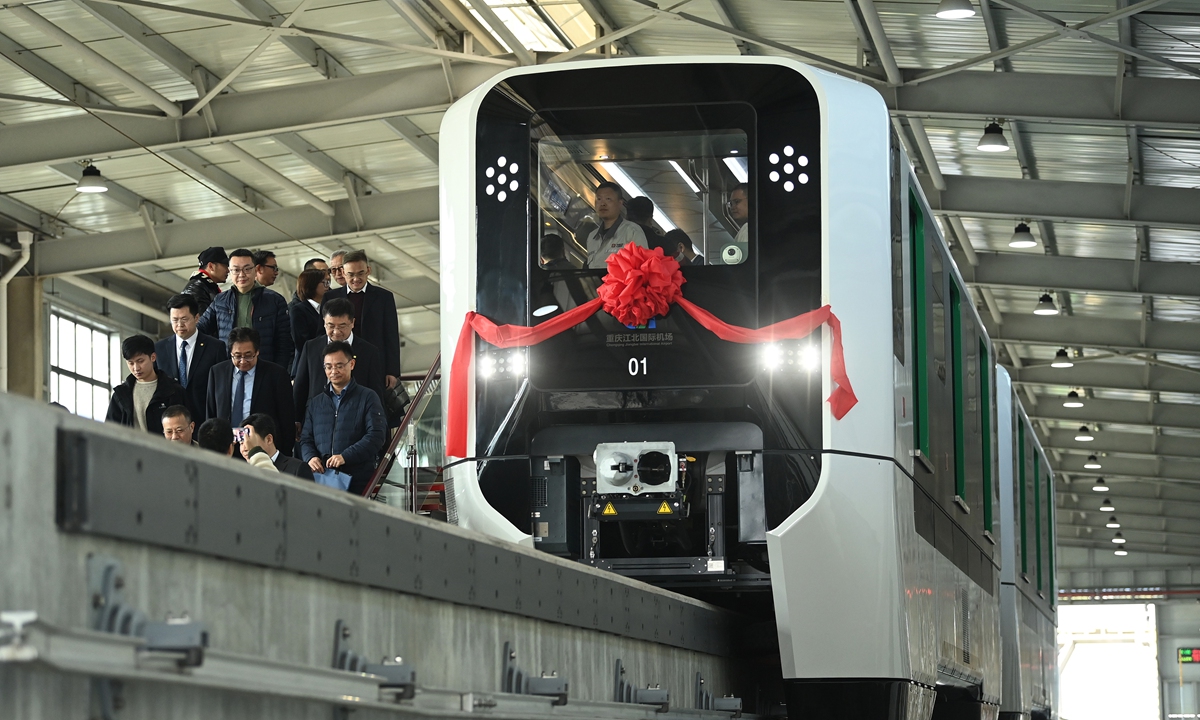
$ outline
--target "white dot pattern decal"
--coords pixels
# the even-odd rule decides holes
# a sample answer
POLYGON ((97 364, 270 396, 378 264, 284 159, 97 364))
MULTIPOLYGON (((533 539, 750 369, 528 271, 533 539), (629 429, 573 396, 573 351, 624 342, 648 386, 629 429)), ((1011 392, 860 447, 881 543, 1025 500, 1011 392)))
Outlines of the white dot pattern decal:
POLYGON ((494 178, 495 183, 489 181, 483 189, 487 196, 494 196, 497 201, 504 202, 508 197, 510 192, 515 195, 521 186, 516 176, 519 170, 519 163, 509 161, 505 156, 501 156, 496 159, 495 167, 488 166, 485 171, 486 177, 490 180, 494 178))
POLYGON ((771 183, 782 183, 782 187, 787 192, 793 192, 800 185, 805 185, 809 183, 811 177, 806 173, 799 170, 808 166, 810 161, 806 155, 800 155, 792 145, 786 145, 778 152, 771 152, 767 157, 768 162, 776 167, 770 168, 767 177, 771 183))

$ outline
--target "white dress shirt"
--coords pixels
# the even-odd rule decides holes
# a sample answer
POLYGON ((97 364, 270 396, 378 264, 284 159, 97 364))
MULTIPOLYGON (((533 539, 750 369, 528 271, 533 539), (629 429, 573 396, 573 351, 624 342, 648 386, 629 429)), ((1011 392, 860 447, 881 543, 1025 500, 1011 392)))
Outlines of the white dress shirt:
POLYGON ((185 340, 176 335, 175 338, 175 359, 177 363, 179 358, 183 343, 187 342, 187 359, 186 368, 179 368, 178 372, 183 374, 186 370, 186 375, 189 379, 189 384, 192 376, 191 371, 198 341, 198 330, 185 340))

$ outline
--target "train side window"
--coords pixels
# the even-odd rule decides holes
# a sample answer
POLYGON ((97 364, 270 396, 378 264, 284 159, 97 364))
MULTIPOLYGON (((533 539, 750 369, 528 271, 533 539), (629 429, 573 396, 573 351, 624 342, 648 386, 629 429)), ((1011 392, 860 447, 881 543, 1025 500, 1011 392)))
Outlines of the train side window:
POLYGON ((958 500, 965 504, 967 497, 966 487, 967 481, 967 452, 966 441, 967 437, 966 416, 966 361, 963 343, 962 301, 960 291, 956 282, 950 281, 950 289, 951 357, 954 427, 955 467, 955 493, 958 500))
POLYGON ((909 204, 909 228, 912 265, 911 270, 913 321, 913 364, 914 444, 917 451, 924 457, 928 458, 930 454, 930 427, 928 411, 928 321, 926 311, 927 301, 926 262, 927 246, 925 239, 926 217, 915 193, 910 193, 909 204))
POLYGON ((1035 533, 1034 537, 1035 545, 1035 554, 1037 562, 1036 575, 1036 587, 1039 592, 1043 590, 1042 535, 1042 528, 1040 482, 1040 474, 1041 466, 1040 459, 1035 455, 1033 469, 1033 492, 1035 533))
POLYGON ((1047 581, 1049 594, 1048 598, 1051 606, 1055 605, 1056 593, 1055 539, 1056 530, 1055 523, 1056 506, 1053 474, 1047 470, 1046 477, 1046 492, 1048 547, 1047 581))
POLYGON ((1026 509, 1027 505, 1026 490, 1026 463, 1025 440, 1025 423, 1018 413, 1016 419, 1017 423, 1018 445, 1016 462, 1017 468, 1019 522, 1020 532, 1019 540, 1021 560, 1021 573, 1026 576, 1028 572, 1027 533, 1027 518, 1026 509))
POLYGON ((979 394, 979 408, 981 419, 983 499, 984 528, 990 533, 995 534, 993 520, 993 450, 991 434, 992 430, 991 375, 992 364, 985 340, 980 337, 978 350, 979 356, 979 370, 978 374, 979 394))
POLYGON ((947 380, 946 355, 946 337, 947 333, 946 300, 944 291, 945 281, 944 262, 940 250, 936 245, 937 240, 936 231, 932 230, 927 235, 928 251, 931 263, 930 286, 931 293, 930 301, 932 312, 932 344, 935 375, 944 386, 947 380))

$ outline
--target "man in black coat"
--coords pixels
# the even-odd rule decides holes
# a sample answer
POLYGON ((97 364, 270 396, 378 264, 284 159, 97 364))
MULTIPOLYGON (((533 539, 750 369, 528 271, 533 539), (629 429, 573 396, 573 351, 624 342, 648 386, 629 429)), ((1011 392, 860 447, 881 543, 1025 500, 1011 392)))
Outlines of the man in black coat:
POLYGON ((313 473, 308 465, 296 458, 282 453, 275 444, 274 438, 277 433, 275 421, 264 413, 255 413, 245 419, 243 426, 249 433, 242 445, 243 457, 248 460, 250 451, 257 447, 262 449, 271 459, 275 467, 279 472, 307 480, 313 480, 313 473))
POLYGON ((226 282, 229 272, 229 260, 224 249, 218 246, 206 248, 198 257, 199 268, 190 278, 181 292, 192 296, 196 298, 199 308, 198 314, 202 314, 221 292, 220 283, 226 282))
POLYGON ((241 427, 247 417, 255 413, 264 413, 274 420, 279 431, 274 444, 286 454, 291 454, 294 447, 295 414, 288 371, 284 367, 259 358, 259 333, 252 328, 235 328, 228 336, 231 359, 215 365, 210 371, 206 404, 207 417, 224 419, 234 427, 241 427))
POLYGON ((187 294, 178 294, 167 302, 173 334, 155 342, 156 365, 159 371, 177 381, 185 390, 186 405, 197 427, 207 419, 206 410, 207 389, 209 372, 213 366, 228 359, 228 353, 224 343, 214 337, 198 332, 199 306, 194 296, 187 294), (180 360, 186 360, 186 365, 180 366, 180 360))
POLYGON ((114 388, 105 421, 136 428, 163 437, 162 416, 167 407, 185 403, 184 389, 171 378, 155 371, 154 341, 143 335, 134 335, 122 341, 121 352, 131 373, 124 383, 114 388))
POLYGON ((377 347, 363 339, 354 332, 355 324, 352 305, 348 300, 341 298, 326 303, 323 308, 325 335, 308 341, 303 348, 293 388, 293 396, 297 419, 304 419, 309 399, 324 391, 327 381, 323 367, 325 346, 332 342, 347 342, 352 346, 355 362, 352 378, 359 384, 376 392, 382 402, 385 383, 385 375, 382 355, 377 347))
POLYGON ((391 292, 369 284, 368 277, 371 271, 366 253, 358 250, 345 253, 342 271, 346 286, 326 292, 325 303, 337 298, 345 298, 350 301, 354 310, 356 334, 382 350, 386 388, 394 387, 401 371, 399 330, 395 298, 391 292))

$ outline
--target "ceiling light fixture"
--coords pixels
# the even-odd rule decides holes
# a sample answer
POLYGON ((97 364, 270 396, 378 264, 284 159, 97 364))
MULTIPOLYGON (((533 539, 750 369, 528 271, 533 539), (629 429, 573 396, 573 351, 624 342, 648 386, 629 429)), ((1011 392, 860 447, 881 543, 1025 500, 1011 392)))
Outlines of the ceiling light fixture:
POLYGON ((1119 547, 1114 551, 1114 555, 1119 556, 1127 556, 1129 551, 1119 547))
POLYGON ((683 168, 674 160, 668 160, 669 163, 676 171, 693 192, 698 194, 701 192, 700 188, 683 168))
POLYGON ((1002 152, 1010 150, 1009 144, 1004 135, 1001 127, 997 122, 992 122, 986 126, 984 133, 977 145, 978 150, 986 152, 1002 152))
POLYGON ((1105 478, 1098 478, 1092 488, 1094 492, 1108 492, 1109 488, 1104 479, 1105 478))
POLYGON ((1107 528, 1112 529, 1116 529, 1121 527, 1115 515, 1109 517, 1109 519, 1106 525, 1107 528))
POLYGON ((1084 406, 1081 397, 1077 391, 1071 389, 1063 403, 1063 407, 1068 408, 1081 408, 1084 406))
POLYGON ((976 12, 970 0, 941 0, 936 13, 936 17, 944 19, 964 19, 974 16, 976 12))
POLYGON ((1053 299, 1049 293, 1043 293, 1040 298, 1037 305, 1033 311, 1035 315, 1044 316, 1049 316, 1058 315, 1059 311, 1053 299))
POLYGON ((1102 466, 1098 459, 1097 455, 1089 455, 1083 466, 1085 470, 1086 469, 1101 469, 1102 466))
POLYGON ((1055 368, 1068 368, 1073 367, 1074 364, 1070 358, 1065 348, 1062 348, 1057 351, 1053 360, 1051 366, 1055 368))
POLYGON ((1110 500, 1105 500, 1102 504, 1099 509, 1102 512, 1115 512, 1115 507, 1110 500))
POLYGON ((1017 225, 1009 243, 1010 248, 1024 249, 1036 247, 1038 243, 1031 232, 1029 224, 1022 222, 1017 225))
POLYGON ((1115 544, 1125 544, 1126 540, 1120 532, 1117 532, 1112 541, 1115 544))
POLYGON ((748 182, 748 177, 747 162, 745 158, 737 157, 727 157, 722 160, 740 184, 748 182))
POLYGON ((82 175, 76 186, 76 191, 84 193, 100 193, 107 192, 109 189, 107 182, 99 170, 94 165, 88 164, 82 172, 82 175))
POLYGON ((1086 425, 1082 425, 1075 437, 1075 441, 1084 442, 1089 442, 1095 440, 1094 436, 1086 425))

